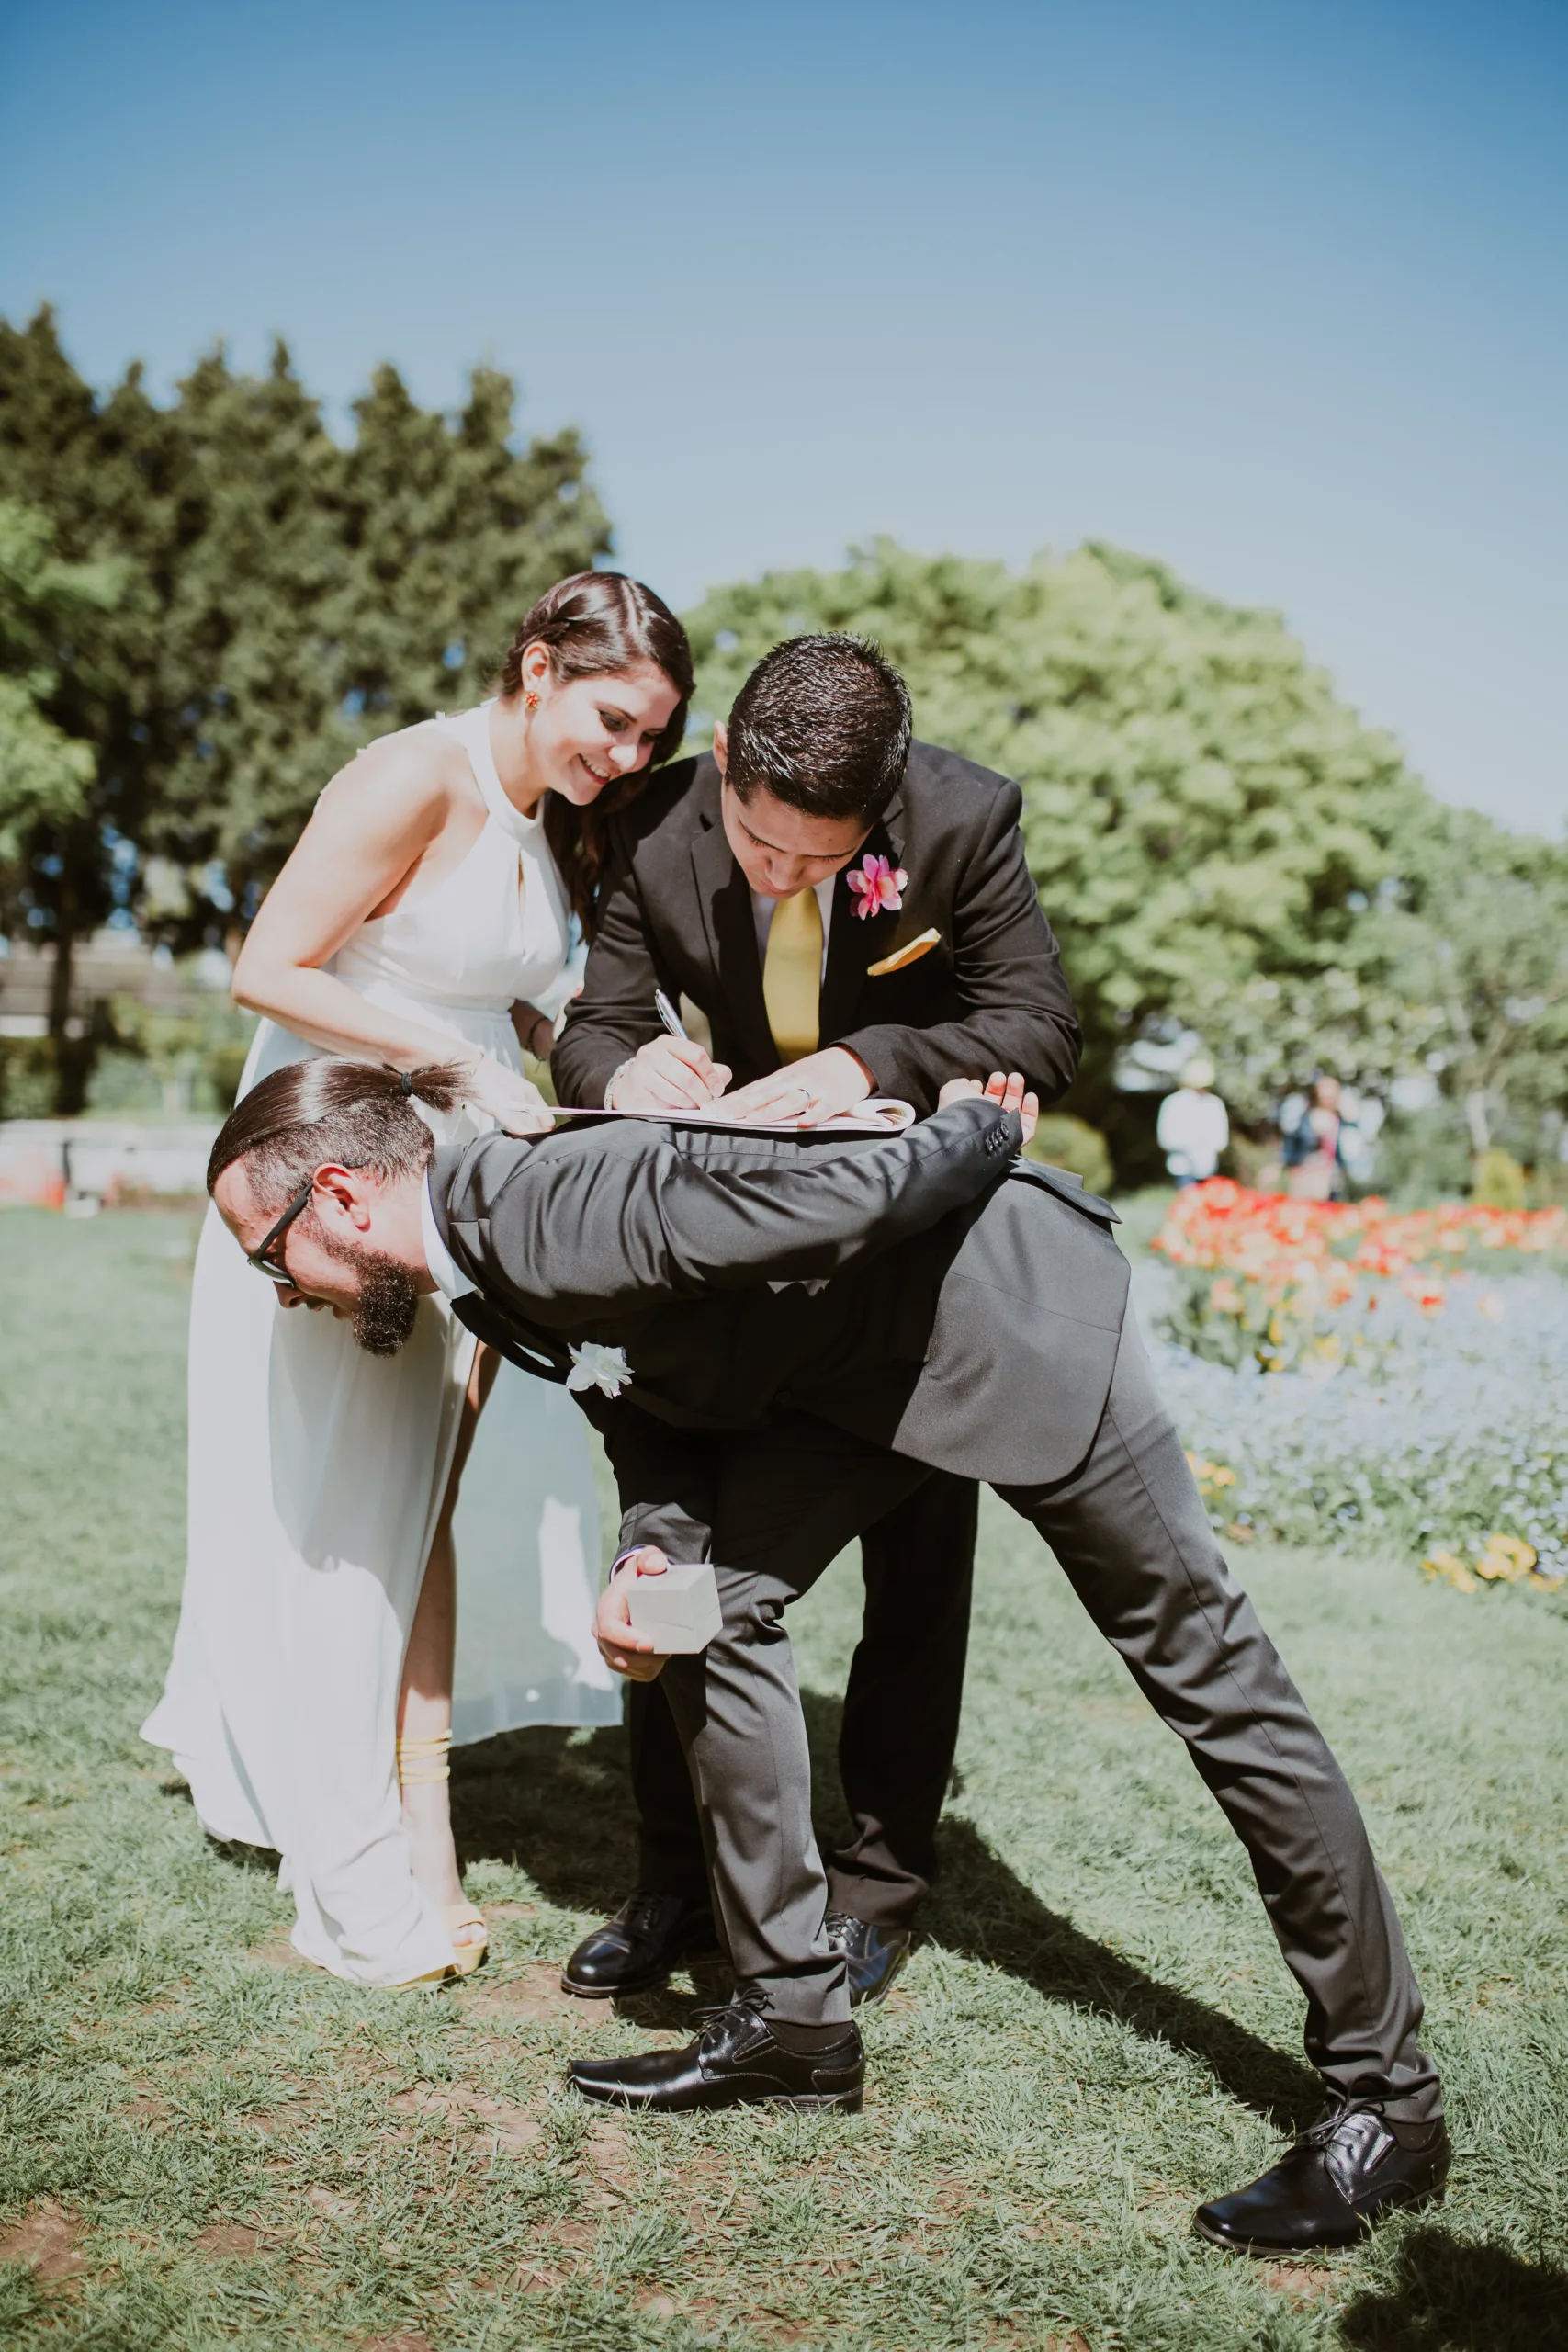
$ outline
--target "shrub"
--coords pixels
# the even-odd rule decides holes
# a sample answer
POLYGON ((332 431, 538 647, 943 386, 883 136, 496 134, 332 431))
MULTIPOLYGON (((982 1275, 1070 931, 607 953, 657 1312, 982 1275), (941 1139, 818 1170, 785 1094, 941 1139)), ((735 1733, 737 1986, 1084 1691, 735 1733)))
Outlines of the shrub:
POLYGON ((1034 1136, 1025 1148, 1025 1156, 1043 1164, 1058 1167, 1081 1177, 1088 1190, 1100 1194, 1110 1191, 1115 1176, 1106 1138, 1100 1131, 1084 1121, 1067 1114, 1043 1114, 1034 1136))

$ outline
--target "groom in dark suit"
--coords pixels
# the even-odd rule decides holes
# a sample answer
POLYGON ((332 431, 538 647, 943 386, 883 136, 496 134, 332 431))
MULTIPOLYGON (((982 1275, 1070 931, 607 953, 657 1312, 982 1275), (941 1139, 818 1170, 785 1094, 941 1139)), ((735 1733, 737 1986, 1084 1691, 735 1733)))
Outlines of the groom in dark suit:
MULTIPOLYGON (((705 1652, 662 1661, 682 1745, 698 1786, 713 1887, 739 1980, 735 1997, 690 2046, 571 2066, 585 2097, 665 2112, 774 2100, 803 2109, 859 2108, 864 2063, 840 1951, 822 1937, 827 1887, 810 1837, 810 1770, 784 1612, 845 1541, 938 1469, 969 1467, 1041 1532, 1086 1608, 1189 1754, 1247 1851, 1282 1955, 1307 2000, 1306 2048, 1329 2093, 1328 2113, 1259 2181, 1201 2208, 1197 2226, 1217 2243, 1255 2252, 1349 2245, 1381 2211, 1440 2192, 1450 2155, 1437 2073, 1418 2045, 1421 1998, 1351 1791, 1245 1595, 1232 1581, 1125 1306, 1129 1270, 1110 1232, 1115 1214, 1059 1173, 1019 1163, 1021 1080, 1001 1100, 956 1102, 896 1139, 779 1136, 605 1121, 537 1139, 497 1136, 435 1150, 405 1094, 447 1108, 462 1097, 461 1070, 412 1073, 320 1057, 273 1074, 238 1104, 215 1144, 208 1179, 224 1222, 289 1305, 317 1301, 351 1320, 362 1345, 390 1354, 412 1333, 422 1294, 442 1290, 457 1316, 517 1365, 582 1392, 607 1440, 636 1551, 611 1590, 617 1600, 654 1544, 715 1563, 723 1623, 705 1652)), ((601 1631, 624 1663, 650 1666, 626 1623, 601 1631)))
MULTIPOLYGON (((807 636, 778 646, 751 671, 710 754, 667 768, 620 818, 582 992, 551 1058, 559 1102, 657 1113, 694 1108, 724 1091, 734 1116, 820 1119, 875 1093, 931 1110, 942 1083, 978 1069, 1017 1069, 1045 1102, 1065 1091, 1076 1070, 1080 1033, 1023 853, 1017 786, 946 751, 913 741, 904 682, 873 647, 845 636, 807 636), (713 1050, 662 1029, 654 991, 702 1016, 713 1050)), ((908 1952, 912 1919, 935 1871, 935 1832, 956 1747, 967 1640, 978 1492, 971 1477, 937 1475, 863 1532, 865 1621, 846 1688, 839 1761, 853 1836, 829 1860, 829 1939, 844 1954, 853 2000, 882 1998, 908 1952)), ((562 1973, 567 1990, 605 1996, 646 1988, 713 1939, 702 1838, 689 1775, 662 1688, 634 1686, 628 1708, 633 1784, 639 1819, 638 1888, 570 1954, 562 1973)))

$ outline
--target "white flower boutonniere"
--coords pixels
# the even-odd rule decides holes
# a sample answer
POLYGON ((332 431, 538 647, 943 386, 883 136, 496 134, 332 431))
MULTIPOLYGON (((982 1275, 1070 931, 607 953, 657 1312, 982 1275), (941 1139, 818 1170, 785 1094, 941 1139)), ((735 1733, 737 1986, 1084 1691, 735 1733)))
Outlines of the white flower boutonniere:
POLYGON ((632 1378, 624 1349, 588 1341, 581 1346, 569 1345, 572 1368, 565 1384, 569 1391, 581 1391, 595 1386, 611 1398, 616 1397, 632 1378))

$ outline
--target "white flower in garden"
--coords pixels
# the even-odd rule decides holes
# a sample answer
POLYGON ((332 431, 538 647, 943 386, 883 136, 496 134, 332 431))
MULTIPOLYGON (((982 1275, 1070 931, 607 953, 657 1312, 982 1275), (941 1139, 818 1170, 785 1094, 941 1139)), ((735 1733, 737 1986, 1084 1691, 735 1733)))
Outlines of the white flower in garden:
POLYGON ((611 1398, 616 1397, 632 1378, 624 1349, 587 1341, 581 1346, 569 1346, 572 1367, 566 1383, 569 1391, 581 1391, 595 1386, 611 1398))

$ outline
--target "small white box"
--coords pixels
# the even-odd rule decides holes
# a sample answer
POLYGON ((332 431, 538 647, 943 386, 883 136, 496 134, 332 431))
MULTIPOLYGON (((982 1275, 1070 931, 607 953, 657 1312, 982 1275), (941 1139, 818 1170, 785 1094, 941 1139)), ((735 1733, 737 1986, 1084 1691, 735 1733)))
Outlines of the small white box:
POLYGON ((682 1655, 701 1652, 721 1629, 722 1618, 714 1571, 710 1562, 671 1564, 662 1576, 637 1576, 629 1586, 627 1600, 632 1627, 654 1640, 657 1655, 682 1655))

